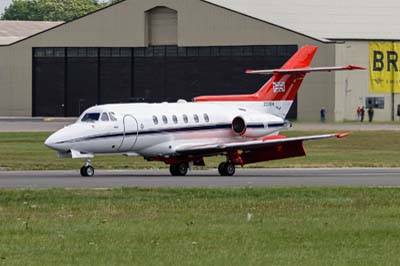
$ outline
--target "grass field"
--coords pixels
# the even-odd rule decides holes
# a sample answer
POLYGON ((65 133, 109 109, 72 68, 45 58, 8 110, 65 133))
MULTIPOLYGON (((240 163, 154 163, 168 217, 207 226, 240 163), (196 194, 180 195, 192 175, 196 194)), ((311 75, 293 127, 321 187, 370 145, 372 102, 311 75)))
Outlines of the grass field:
MULTIPOLYGON (((400 131, 357 131, 351 136, 342 140, 335 139, 307 142, 305 146, 308 153, 307 157, 296 158, 269 162, 246 166, 249 167, 400 167, 400 151, 399 147, 400 131)), ((50 133, 0 133, 0 169, 7 170, 37 170, 78 169, 83 165, 83 160, 61 159, 56 159, 56 153, 46 148, 43 143, 46 138, 50 133)), ((147 162, 140 158, 117 156, 99 156, 94 159, 93 163, 96 168, 103 169, 159 168, 167 166, 163 163, 151 162, 147 162)), ((217 157, 206 159, 207 167, 215 167, 225 158, 217 157)), ((303 132, 289 131, 284 133, 289 136, 308 135, 324 133, 327 132, 303 132)))
POLYGON ((202 265, 310 265, 400 265, 400 188, 244 188, 239 189, 152 189, 74 190, 0 191, 0 265, 202 265))

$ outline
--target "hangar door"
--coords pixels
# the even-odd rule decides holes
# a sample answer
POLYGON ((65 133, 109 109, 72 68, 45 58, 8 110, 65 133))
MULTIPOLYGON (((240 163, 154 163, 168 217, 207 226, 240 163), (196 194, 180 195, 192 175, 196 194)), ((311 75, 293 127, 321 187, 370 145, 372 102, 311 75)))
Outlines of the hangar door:
POLYGON ((87 108, 97 104, 111 103, 128 102, 131 97, 132 83, 132 48, 34 48, 33 71, 33 108, 32 112, 34 116, 78 116, 87 108))
MULTIPOLYGON (((191 100, 194 96, 205 95, 253 93, 260 88, 268 78, 264 76, 250 75, 245 74, 245 69, 267 69, 280 67, 298 48, 294 45, 285 46, 243 46, 193 47, 157 46, 130 48, 34 48, 33 69, 33 116, 78 116, 87 108, 96 104, 142 101, 152 102, 173 101, 180 99, 191 100)), ((297 106, 295 102, 288 117, 293 119, 297 117, 297 106)))

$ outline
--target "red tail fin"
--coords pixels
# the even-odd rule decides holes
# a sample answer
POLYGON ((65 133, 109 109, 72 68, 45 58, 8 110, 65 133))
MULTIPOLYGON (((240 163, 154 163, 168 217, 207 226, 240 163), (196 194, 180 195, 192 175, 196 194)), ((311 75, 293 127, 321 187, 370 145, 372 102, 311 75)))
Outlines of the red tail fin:
MULTIPOLYGON (((285 73, 271 72, 274 74, 269 81, 257 92, 253 94, 241 95, 232 95, 210 96, 202 96, 194 98, 194 101, 271 101, 278 101, 282 100, 293 101, 306 73, 302 71, 303 72, 289 73, 285 73)), ((318 48, 315 46, 304 46, 297 51, 282 67, 281 70, 290 69, 308 68, 318 48)))
MULTIPOLYGON (((260 100, 278 101, 281 100, 294 100, 297 94, 299 88, 306 74, 304 71, 299 73, 275 73, 269 81, 256 93, 260 100)), ((281 69, 293 69, 304 68, 309 67, 318 47, 314 46, 304 46, 295 53, 284 65, 281 69)))

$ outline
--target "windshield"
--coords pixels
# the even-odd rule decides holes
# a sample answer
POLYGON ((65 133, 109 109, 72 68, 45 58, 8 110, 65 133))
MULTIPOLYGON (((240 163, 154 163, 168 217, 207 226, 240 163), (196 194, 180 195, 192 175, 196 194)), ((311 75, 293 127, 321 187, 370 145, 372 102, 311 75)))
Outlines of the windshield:
POLYGON ((86 113, 81 120, 81 122, 87 122, 98 121, 100 116, 100 113, 86 113))

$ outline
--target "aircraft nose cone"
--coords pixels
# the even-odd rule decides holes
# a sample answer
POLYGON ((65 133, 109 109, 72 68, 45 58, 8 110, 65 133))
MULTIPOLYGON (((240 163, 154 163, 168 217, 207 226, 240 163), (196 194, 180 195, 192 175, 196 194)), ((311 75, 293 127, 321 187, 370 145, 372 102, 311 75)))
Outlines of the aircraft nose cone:
POLYGON ((74 136, 74 132, 68 127, 66 127, 54 133, 45 140, 44 145, 51 149, 55 150, 59 152, 66 152, 70 150, 71 148, 71 143, 68 142, 69 139, 73 139, 76 134, 74 136))
POLYGON ((65 151, 66 149, 65 145, 62 143, 63 139, 63 134, 62 130, 59 131, 54 133, 45 140, 44 145, 51 149, 58 151, 65 151))
POLYGON ((54 149, 56 149, 55 141, 54 140, 53 136, 48 137, 43 144, 49 148, 54 149))

